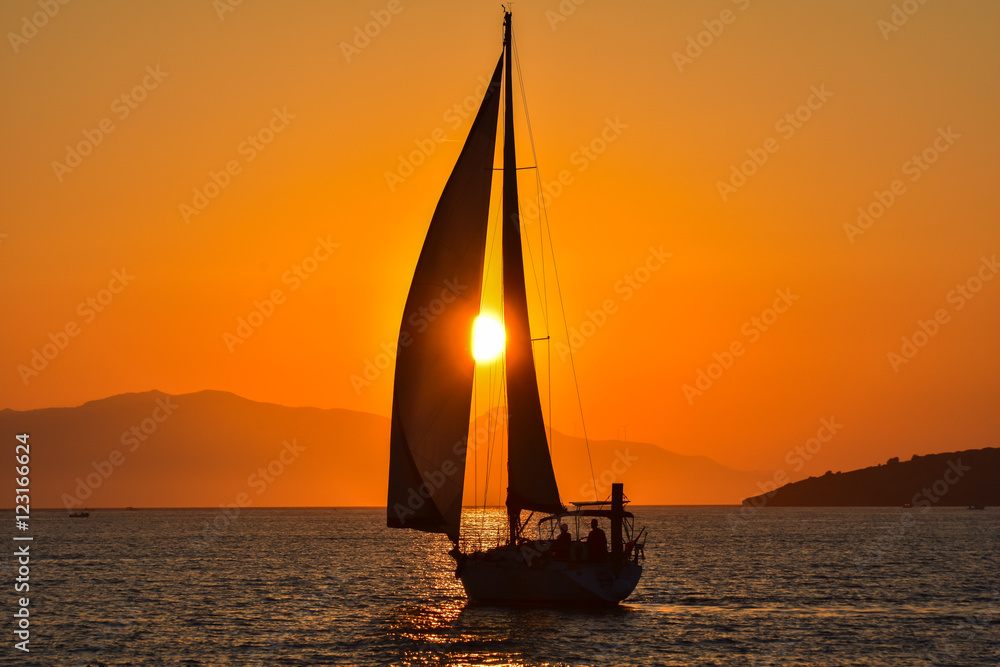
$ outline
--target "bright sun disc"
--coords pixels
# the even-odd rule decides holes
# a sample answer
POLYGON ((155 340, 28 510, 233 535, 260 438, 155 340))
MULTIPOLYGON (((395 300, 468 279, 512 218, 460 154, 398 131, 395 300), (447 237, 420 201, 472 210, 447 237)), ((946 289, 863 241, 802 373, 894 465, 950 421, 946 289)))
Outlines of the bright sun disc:
POLYGON ((503 326, 494 318, 488 315, 481 315, 476 318, 473 327, 473 342, 472 353, 475 360, 484 361, 492 359, 503 351, 505 344, 505 332, 503 326))

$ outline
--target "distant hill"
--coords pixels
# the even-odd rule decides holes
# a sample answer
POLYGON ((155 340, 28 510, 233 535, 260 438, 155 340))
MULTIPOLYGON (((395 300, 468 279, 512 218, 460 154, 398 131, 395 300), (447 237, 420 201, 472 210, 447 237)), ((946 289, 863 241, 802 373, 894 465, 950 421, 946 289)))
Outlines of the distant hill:
MULTIPOLYGON (((385 504, 387 485, 389 419, 378 415, 339 409, 296 408, 251 401, 227 392, 207 391, 175 396, 153 391, 119 395, 69 408, 0 411, 0 433, 30 433, 32 506, 41 507, 85 506, 90 507, 213 507, 247 501, 253 506, 375 506, 385 504)), ((608 496, 611 481, 624 481, 627 495, 638 504, 732 504, 755 489, 762 474, 731 469, 704 457, 683 456, 647 443, 593 440, 590 444, 598 495, 608 496)), ((552 450, 563 501, 594 499, 593 483, 584 441, 555 432, 552 450)), ((480 501, 489 463, 491 472, 488 502, 503 503, 499 439, 469 455, 465 498, 473 504, 473 484, 478 480, 480 501)))
POLYGON ((344 410, 293 408, 247 400, 228 392, 208 391, 175 396, 155 391, 120 395, 69 408, 55 408, 24 411, 0 410, 0 423, 7 433, 30 433, 32 504, 41 507, 64 507, 65 495, 75 495, 87 507, 215 507, 236 502, 240 493, 248 494, 254 506, 373 505, 384 489, 372 488, 374 469, 384 470, 388 463, 387 448, 371 446, 388 435, 387 420, 374 415, 344 410), (305 449, 289 452, 284 441, 305 449))
POLYGON ((707 457, 682 455, 648 443, 612 440, 590 441, 590 450, 593 463, 593 477, 588 463, 586 443, 582 438, 576 438, 554 431, 551 451, 563 501, 592 500, 595 478, 598 494, 602 499, 610 495, 610 482, 623 481, 626 495, 637 504, 736 504, 745 494, 758 489, 758 481, 770 477, 769 473, 743 471, 727 467, 707 457))
POLYGON ((849 472, 828 473, 785 485, 769 493, 744 499, 744 505, 781 507, 798 506, 901 506, 909 502, 915 506, 939 506, 1000 505, 1000 448, 980 449, 913 457, 910 461, 899 462, 898 458, 891 459, 885 464, 849 472))

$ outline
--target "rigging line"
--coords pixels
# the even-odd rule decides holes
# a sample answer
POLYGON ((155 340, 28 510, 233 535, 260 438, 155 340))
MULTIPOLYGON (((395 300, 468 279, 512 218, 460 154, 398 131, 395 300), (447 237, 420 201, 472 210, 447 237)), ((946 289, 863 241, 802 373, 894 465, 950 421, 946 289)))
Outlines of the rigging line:
MULTIPOLYGON (((485 458, 484 484, 483 495, 483 508, 485 512, 487 505, 489 484, 491 475, 493 450, 493 444, 490 438, 491 411, 494 380, 494 370, 495 364, 491 363, 489 367, 489 373, 487 385, 487 432, 485 440, 486 447, 485 458)), ((480 446, 477 427, 476 440, 477 449, 480 446)))
MULTIPOLYGON (((545 266, 544 239, 542 231, 544 206, 544 193, 541 181, 537 155, 534 144, 527 102, 515 39, 512 34, 513 55, 517 70, 519 86, 529 139, 535 165, 536 187, 536 200, 539 204, 539 236, 541 263, 543 317, 547 334, 551 334, 550 317, 545 266)), ((549 421, 549 430, 548 439, 550 455, 554 444, 552 398, 553 394, 551 364, 551 341, 546 346, 547 398, 549 421)), ((550 256, 554 259, 550 243, 550 256)), ((589 458, 589 441, 587 445, 589 458)), ((592 460, 591 467, 593 473, 592 460)))
POLYGON ((489 439, 489 435, 487 435, 486 445, 485 460, 484 482, 483 497, 484 499, 483 506, 484 511, 487 504, 487 497, 491 470, 492 446, 489 439))
MULTIPOLYGON (((488 502, 488 486, 490 479, 490 471, 492 467, 493 455, 497 450, 498 429, 496 425, 499 420, 499 414, 495 418, 493 430, 487 432, 487 468, 486 483, 484 487, 484 511, 488 502)), ((500 400, 503 394, 503 384, 504 378, 503 367, 495 361, 491 365, 491 374, 489 399, 491 410, 493 405, 494 377, 497 381, 498 398, 497 407, 499 413, 500 400)), ((503 280, 500 280, 500 314, 501 325, 505 330, 504 307, 504 291, 503 280)), ((499 462, 500 468, 498 490, 502 489, 503 473, 503 451, 501 443, 499 452, 500 458, 499 462)), ((498 234, 497 230, 502 226, 501 214, 499 213, 500 201, 498 197, 498 222, 494 229, 494 235, 498 234)), ((501 355, 501 361, 505 356, 501 355)))
MULTIPOLYGON (((503 505, 501 497, 503 486, 503 476, 505 467, 502 462, 505 460, 504 451, 504 444, 509 436, 509 432, 507 428, 508 419, 505 419, 503 425, 503 434, 500 439, 501 453, 500 459, 501 463, 500 470, 500 478, 498 488, 498 507, 503 505)), ((506 386, 506 370, 505 366, 506 362, 504 354, 502 363, 504 372, 501 375, 501 381, 500 386, 502 396, 506 404, 507 399, 506 386)), ((508 484, 509 482, 509 473, 508 475, 508 484)), ((509 451, 509 444, 507 448, 509 451)))
MULTIPOLYGON (((497 201, 493 221, 493 232, 488 244, 483 277, 484 282, 488 278, 490 266, 497 240, 497 231, 501 226, 501 220, 502 216, 501 211, 502 201, 502 197, 496 197, 497 201)), ((480 312, 481 310, 485 295, 481 289, 480 312)), ((491 178, 491 188, 492 186, 492 176, 491 178)))
MULTIPOLYGON (((509 431, 507 427, 509 422, 509 400, 506 381, 507 376, 506 369, 506 343, 502 354, 500 356, 498 362, 498 373, 499 377, 497 402, 498 410, 497 428, 493 435, 499 440, 499 478, 497 491, 498 495, 497 507, 503 507, 504 503, 502 498, 505 469, 508 473, 508 485, 509 483, 509 474, 507 457, 509 453, 509 431), (505 405, 504 416, 501 425, 499 413, 499 405, 505 405)), ((506 332, 505 307, 501 308, 501 324, 506 332)), ((504 303, 505 288, 501 280, 501 306, 504 303)))
MULTIPOLYGON (((483 506, 484 511, 487 505, 488 492, 492 466, 493 446, 489 436, 489 432, 487 432, 486 444, 485 463, 484 480, 483 497, 484 499, 483 506)), ((490 386, 487 398, 488 402, 492 402, 492 369, 491 371, 490 386)), ((489 417, 487 417, 487 423, 489 426, 489 417)))
POLYGON ((549 417, 549 432, 550 456, 554 447, 553 440, 553 426, 552 403, 553 388, 552 383, 551 365, 552 351, 550 336, 548 336, 546 342, 547 381, 547 398, 549 417))
MULTIPOLYGON (((497 428, 499 417, 495 412, 491 418, 491 424, 492 430, 487 433, 487 439, 490 449, 490 460, 492 465, 494 453, 501 456, 499 463, 501 470, 503 463, 500 447, 497 443, 498 436, 497 432, 497 428)), ((491 368, 492 377, 490 389, 490 400, 491 410, 494 404, 493 400, 494 388, 498 393, 501 391, 502 375, 499 371, 499 367, 496 361, 494 361, 491 368)), ((484 509, 488 503, 488 489, 484 491, 484 509)), ((499 397, 496 404, 499 409, 499 397)))
MULTIPOLYGON (((475 484, 475 490, 477 501, 477 509, 478 507, 478 499, 480 490, 478 484, 478 451, 480 447, 480 443, 478 435, 478 410, 475 425, 474 423, 475 435, 475 445, 477 473, 475 484)), ((489 462, 488 458, 489 454, 488 441, 485 454, 484 487, 488 487, 489 462)), ((489 390, 487 386, 486 400, 487 406, 490 402, 489 395, 489 390)), ((487 373, 487 385, 492 381, 490 378, 491 373, 487 373)), ((485 509, 485 499, 483 505, 485 509)), ((478 385, 476 390, 478 393, 478 385)))
MULTIPOLYGON (((489 486, 493 467, 492 463, 494 447, 490 437, 491 418, 489 412, 487 412, 487 431, 485 439, 486 450, 485 453, 485 465, 483 495, 483 510, 486 510, 488 503, 489 486)), ((492 397, 494 380, 493 375, 493 370, 491 367, 490 372, 489 386, 487 393, 487 404, 492 405, 492 397)))
MULTIPOLYGON (((507 424, 509 417, 509 406, 506 401, 506 348, 495 362, 498 380, 496 388, 497 392, 497 414, 492 435, 495 447, 499 442, 499 467, 497 492, 498 496, 498 507, 502 506, 501 499, 503 488, 504 471, 506 467, 505 450, 504 444, 507 424), (504 410, 499 409, 501 405, 505 406, 504 410)), ((501 323, 504 324, 503 318, 501 314, 501 323)))
POLYGON ((491 479, 493 468, 493 459, 496 448, 494 435, 495 431, 494 418, 492 411, 494 387, 496 386, 496 362, 490 364, 490 372, 489 385, 487 395, 487 403, 489 407, 487 414, 487 429, 485 438, 486 448, 486 469, 483 493, 484 502, 483 506, 484 512, 488 506, 489 484, 491 479))
MULTIPOLYGON (((524 246, 527 250, 529 258, 529 262, 532 269, 532 273, 535 279, 536 291, 538 294, 540 304, 544 305, 545 302, 542 293, 538 280, 538 273, 535 269, 535 265, 526 227, 519 224, 519 226, 524 232, 524 246)), ((519 201, 518 213, 519 217, 519 222, 523 217, 519 201)), ((548 321, 546 316, 545 321, 545 326, 547 332, 548 330, 548 321)), ((543 265, 544 267, 544 258, 541 258, 543 265)))
MULTIPOLYGON (((592 481, 595 489, 595 500, 599 500, 597 496, 596 476, 594 472, 593 464, 585 422, 582 400, 577 373, 575 367, 575 362, 571 344, 568 349, 571 368, 577 395, 582 427, 584 435, 592 477, 592 481)), ((562 296, 560 283, 557 266, 554 255, 554 250, 551 238, 551 226, 546 227, 549 238, 550 253, 552 253, 553 263, 553 273, 560 302, 562 317, 564 324, 564 328, 568 341, 570 337, 568 329, 568 321, 566 317, 564 303, 562 296)))
POLYGON ((491 415, 493 402, 493 393, 496 380, 496 362, 490 364, 490 375, 488 393, 488 399, 489 411, 487 414, 487 429, 486 442, 487 446, 486 461, 486 472, 483 495, 484 499, 483 507, 485 512, 488 502, 488 491, 491 474, 493 455, 496 450, 495 439, 495 427, 490 430, 493 421, 493 416, 491 415))
MULTIPOLYGON (((516 66, 518 82, 525 116, 525 121, 530 141, 535 166, 536 184, 536 201, 543 202, 540 175, 537 156, 535 151, 525 92, 520 67, 516 41, 513 45, 513 55, 516 66)), ((549 319, 547 293, 545 286, 544 243, 540 244, 540 249, 542 282, 541 301, 543 305, 543 313, 546 330, 549 330, 549 319)), ((527 229, 525 229, 525 237, 527 242, 527 229)), ((529 248, 530 254, 530 244, 525 243, 529 248)), ((519 209, 519 216, 523 218, 519 209)), ((538 280, 536 275, 536 289, 538 280)), ((542 239, 540 230, 539 238, 542 239)))
POLYGON ((477 496, 478 490, 478 448, 476 447, 477 431, 475 426, 477 417, 477 387, 476 368, 474 365, 473 382, 473 440, 474 462, 474 485, 473 490, 474 498, 474 507, 478 507, 478 500, 477 496))
MULTIPOLYGON (((596 476, 594 472, 593 464, 586 427, 579 384, 572 350, 572 346, 568 346, 572 372, 574 380, 587 452, 595 491, 595 499, 599 499, 597 495, 596 476)), ((555 257, 550 225, 545 224, 545 229, 548 235, 550 254, 552 258, 553 270, 567 341, 569 340, 568 326, 555 257)), ((535 164, 537 165, 538 161, 533 138, 520 69, 519 59, 517 56, 516 39, 512 37, 514 48, 513 55, 517 67, 529 138, 535 164)), ((543 218, 547 222, 547 215, 544 202, 544 197, 539 197, 540 225, 543 218)), ((536 170, 536 177, 541 187, 539 171, 536 170)))
MULTIPOLYGON (((498 230, 500 229, 501 210, 502 200, 498 196, 493 219, 493 229, 487 245, 485 262, 481 288, 484 288, 489 279, 490 268, 497 243, 498 230)), ((488 491, 492 445, 487 437, 486 465, 484 485, 483 506, 484 512, 488 501, 487 495, 488 491)), ((477 468, 474 481, 476 494, 478 498, 478 429, 477 425, 478 411, 473 418, 475 457, 477 468)), ((490 364, 488 380, 487 405, 488 409, 492 407, 492 396, 494 377, 494 364, 490 364)), ((486 289, 481 289, 480 312, 482 312, 486 297, 486 289)), ((490 416, 487 412, 487 429, 490 425, 490 416)))
MULTIPOLYGON (((475 445, 477 473, 476 477, 475 490, 477 501, 479 492, 478 481, 478 450, 479 448, 478 427, 475 434, 475 445)), ((489 452, 488 441, 487 446, 484 474, 487 476, 484 479, 484 486, 488 486, 488 482, 489 462, 488 458, 489 452)), ((490 369, 488 376, 486 399, 488 405, 490 402, 490 397, 489 386, 492 381, 492 372, 490 369)), ((484 498, 483 508, 485 509, 485 500, 484 498)), ((487 414, 487 428, 488 426, 488 412, 487 414)), ((477 503, 477 510, 478 508, 478 501, 477 503)))

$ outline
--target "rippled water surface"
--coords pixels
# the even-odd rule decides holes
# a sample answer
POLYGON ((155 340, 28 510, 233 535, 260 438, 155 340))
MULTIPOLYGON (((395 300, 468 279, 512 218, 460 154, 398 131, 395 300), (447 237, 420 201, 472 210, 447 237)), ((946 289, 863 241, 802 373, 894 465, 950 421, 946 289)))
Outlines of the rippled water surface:
MULTIPOLYGON (((910 664, 996 665, 1000 660, 1000 511, 872 509, 765 509, 747 517, 728 507, 638 507, 636 524, 649 527, 646 570, 636 592, 618 609, 593 611, 467 607, 444 536, 384 528, 384 509, 249 509, 232 518, 211 510, 92 511, 88 519, 70 519, 60 512, 34 513, 31 584, 32 653, 23 659, 8 645, 0 654, 1 664, 86 665, 553 664, 721 665, 910 664)), ((8 592, 14 566, 10 552, 4 557, 8 592)))

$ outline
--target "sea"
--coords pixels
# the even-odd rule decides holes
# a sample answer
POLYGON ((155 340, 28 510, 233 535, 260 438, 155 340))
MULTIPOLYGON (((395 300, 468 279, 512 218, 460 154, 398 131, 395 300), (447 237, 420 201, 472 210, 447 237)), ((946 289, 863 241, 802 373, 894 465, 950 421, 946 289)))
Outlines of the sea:
MULTIPOLYGON (((13 593, 17 566, 11 546, 4 557, 6 645, 0 651, 0 665, 1000 665, 1000 508, 972 511, 961 508, 747 508, 716 506, 630 507, 647 533, 644 575, 632 596, 614 609, 470 607, 456 577, 445 536, 386 528, 384 508, 92 510, 88 518, 69 518, 64 511, 34 512, 30 528, 30 592, 13 593), (15 648, 16 597, 29 596, 29 653, 15 648)), ((468 510, 465 520, 479 527, 501 517, 496 509, 468 510)))

